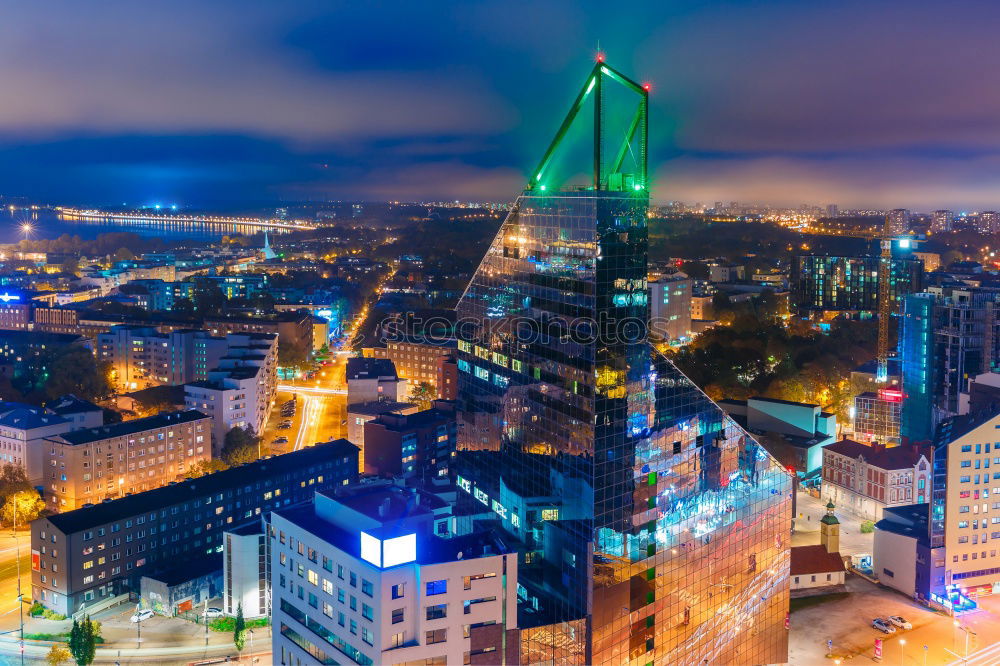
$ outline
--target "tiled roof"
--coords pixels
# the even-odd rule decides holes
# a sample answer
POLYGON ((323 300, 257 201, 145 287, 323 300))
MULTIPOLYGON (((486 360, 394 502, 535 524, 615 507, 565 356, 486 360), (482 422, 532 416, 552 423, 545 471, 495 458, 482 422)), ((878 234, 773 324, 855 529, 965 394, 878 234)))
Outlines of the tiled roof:
POLYGON ((839 553, 829 553, 824 545, 809 545, 807 546, 795 546, 790 549, 790 576, 846 571, 842 558, 839 553))
POLYGON ((913 467, 922 455, 929 460, 931 456, 929 447, 907 446, 888 447, 868 445, 848 439, 844 439, 828 445, 823 449, 854 459, 863 457, 867 464, 887 470, 895 470, 913 467))

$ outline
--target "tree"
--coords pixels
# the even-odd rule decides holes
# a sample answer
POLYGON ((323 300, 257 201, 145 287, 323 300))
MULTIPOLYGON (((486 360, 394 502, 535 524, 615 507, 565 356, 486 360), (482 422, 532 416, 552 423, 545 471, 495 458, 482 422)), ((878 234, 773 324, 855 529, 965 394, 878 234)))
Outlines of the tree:
POLYGON ((76 257, 71 257, 66 259, 60 264, 60 272, 76 275, 79 270, 79 261, 76 257))
POLYGON ((229 466, 237 466, 248 462, 252 462, 258 459, 259 445, 260 438, 256 435, 251 427, 243 428, 237 426, 230 429, 226 434, 224 443, 221 453, 222 460, 229 466))
POLYGON ((239 653, 244 649, 246 641, 246 623, 243 615, 242 602, 238 603, 237 612, 234 623, 234 627, 233 642, 239 653))
POLYGON ((289 368, 302 368, 307 364, 309 351, 302 345, 295 344, 279 337, 278 352, 278 362, 279 366, 289 368))
POLYGON ((135 259, 136 257, 132 251, 125 247, 119 247, 114 254, 114 259, 118 261, 130 261, 135 259))
POLYGON ((214 281, 202 278, 195 278, 191 299, 197 312, 203 315, 206 313, 219 313, 224 309, 227 303, 227 298, 220 288, 216 285, 214 281))
POLYGON ((78 666, 87 666, 93 662, 96 654, 96 642, 95 623, 90 620, 88 615, 81 621, 74 620, 70 633, 69 644, 69 650, 78 666))
POLYGON ((46 662, 51 666, 61 666, 71 659, 72 657, 70 650, 62 643, 53 643, 48 654, 46 656, 46 662))
POLYGON ((2 507, 3 520, 5 524, 16 525, 25 525, 39 517, 46 505, 35 488, 15 491, 5 497, 2 507))
POLYGON ((48 398, 55 398, 67 394, 73 394, 85 400, 101 400, 113 392, 108 379, 108 367, 104 364, 98 364, 92 353, 84 347, 72 345, 54 349, 53 354, 45 370, 47 374, 44 385, 44 391, 48 398))
POLYGON ((201 460, 191 467, 188 472, 187 476, 191 478, 198 478, 205 475, 228 469, 228 465, 223 460, 217 459, 201 460))
POLYGON ((436 398, 436 392, 433 385, 425 381, 419 381, 411 386, 408 400, 423 406, 429 405, 430 402, 436 398))

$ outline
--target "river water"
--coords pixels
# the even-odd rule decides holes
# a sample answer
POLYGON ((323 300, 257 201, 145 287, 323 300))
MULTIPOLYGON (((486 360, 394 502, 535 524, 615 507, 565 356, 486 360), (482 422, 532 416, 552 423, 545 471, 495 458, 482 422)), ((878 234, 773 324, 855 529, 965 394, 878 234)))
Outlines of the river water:
POLYGON ((99 219, 91 220, 63 219, 53 210, 28 211, 3 209, 0 213, 0 244, 16 243, 26 236, 22 228, 26 222, 32 226, 26 237, 31 239, 54 239, 63 234, 77 235, 86 240, 92 240, 102 233, 117 232, 131 232, 139 235, 176 240, 214 241, 225 235, 252 234, 259 233, 261 229, 243 225, 198 223, 99 219))

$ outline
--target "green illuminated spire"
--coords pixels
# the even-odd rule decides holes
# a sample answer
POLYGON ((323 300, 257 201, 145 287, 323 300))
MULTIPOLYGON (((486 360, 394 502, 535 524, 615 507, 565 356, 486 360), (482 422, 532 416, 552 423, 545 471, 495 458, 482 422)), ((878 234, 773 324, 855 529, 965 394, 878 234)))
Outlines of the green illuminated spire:
POLYGON ((601 55, 596 63, 551 143, 532 175, 527 186, 526 190, 550 191, 558 189, 560 185, 548 171, 554 156, 583 108, 593 97, 594 113, 593 165, 592 189, 611 191, 644 191, 647 187, 647 131, 648 85, 640 85, 604 62, 601 55), (607 159, 610 153, 605 153, 604 87, 608 80, 616 82, 638 96, 638 104, 612 160, 607 159), (623 167, 629 155, 632 159, 631 171, 623 172, 623 167))

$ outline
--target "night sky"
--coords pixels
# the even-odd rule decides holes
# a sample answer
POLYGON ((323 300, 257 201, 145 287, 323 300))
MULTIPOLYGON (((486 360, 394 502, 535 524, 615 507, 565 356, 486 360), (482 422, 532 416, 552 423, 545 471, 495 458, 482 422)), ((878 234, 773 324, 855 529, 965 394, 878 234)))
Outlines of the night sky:
POLYGON ((1000 207, 1000 2, 834 1, 480 2, 221 1, 75 2, 5 3, 0 31, 0 194, 23 195, 55 203, 140 205, 156 202, 201 206, 328 198, 425 200, 435 198, 510 200, 523 185, 592 65, 599 42, 609 61, 635 79, 652 82, 651 153, 655 200, 733 200, 968 210, 1000 207))

